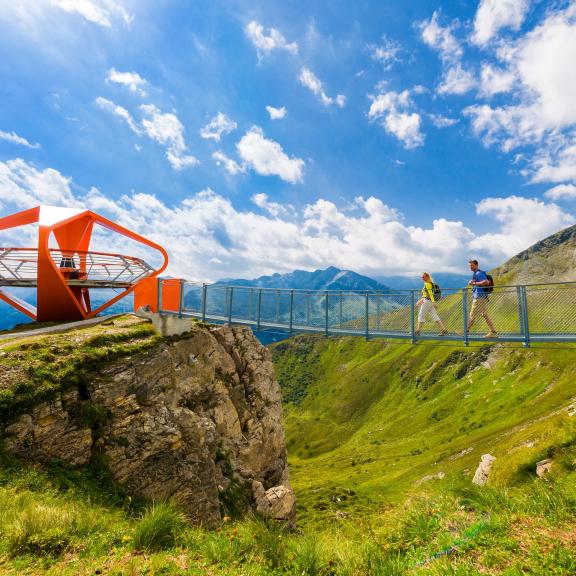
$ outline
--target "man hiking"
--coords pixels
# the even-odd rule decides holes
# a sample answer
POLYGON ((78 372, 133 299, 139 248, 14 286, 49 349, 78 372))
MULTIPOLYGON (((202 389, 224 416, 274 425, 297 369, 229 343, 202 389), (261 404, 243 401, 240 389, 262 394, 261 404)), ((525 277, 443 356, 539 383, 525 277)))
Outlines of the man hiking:
POLYGON ((486 273, 479 269, 478 261, 474 259, 468 261, 470 269, 473 273, 473 277, 468 283, 472 288, 472 304, 469 316, 468 325, 468 332, 471 328, 479 314, 486 322, 490 330, 485 336, 485 338, 497 338, 498 334, 488 313, 488 306, 489 300, 488 293, 484 287, 492 285, 486 273))

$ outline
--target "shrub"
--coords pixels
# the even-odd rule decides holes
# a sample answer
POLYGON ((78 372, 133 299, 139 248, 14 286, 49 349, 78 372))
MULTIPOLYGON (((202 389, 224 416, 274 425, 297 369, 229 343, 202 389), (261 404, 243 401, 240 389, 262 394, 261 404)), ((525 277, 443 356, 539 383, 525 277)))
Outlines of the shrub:
POLYGON ((140 550, 153 551, 171 548, 175 545, 185 526, 186 520, 182 512, 178 510, 174 504, 169 502, 159 502, 152 505, 144 514, 136 526, 133 541, 134 548, 140 550))

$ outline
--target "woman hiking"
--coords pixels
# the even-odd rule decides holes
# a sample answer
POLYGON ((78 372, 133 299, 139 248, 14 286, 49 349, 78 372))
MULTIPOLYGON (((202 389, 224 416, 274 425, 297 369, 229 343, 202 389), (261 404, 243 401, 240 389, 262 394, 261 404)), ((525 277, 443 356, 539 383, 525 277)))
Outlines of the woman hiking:
POLYGON ((422 326, 428 315, 433 320, 437 322, 441 330, 439 335, 443 336, 448 334, 446 327, 440 318, 436 310, 434 290, 434 283, 432 278, 429 273, 424 272, 421 277, 424 282, 420 300, 415 304, 420 307, 418 317, 418 325, 414 335, 419 336, 421 332, 422 326))

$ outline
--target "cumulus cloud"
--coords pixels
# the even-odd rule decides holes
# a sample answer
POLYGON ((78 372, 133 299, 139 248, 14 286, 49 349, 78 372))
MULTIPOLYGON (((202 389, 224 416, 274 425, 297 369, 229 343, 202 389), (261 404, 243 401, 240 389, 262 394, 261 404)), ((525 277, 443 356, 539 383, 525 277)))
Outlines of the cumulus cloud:
POLYGON ((439 53, 443 67, 443 75, 442 80, 438 87, 438 94, 452 94, 461 95, 466 93, 475 87, 477 83, 473 74, 464 68, 461 61, 463 54, 463 49, 453 33, 457 25, 442 26, 439 22, 440 15, 439 11, 435 11, 430 19, 419 23, 418 27, 420 31, 422 41, 431 48, 439 53))
POLYGON ((147 85, 147 81, 141 77, 137 72, 120 72, 112 68, 108 73, 107 82, 118 84, 125 86, 133 93, 137 94, 143 97, 147 96, 147 94, 143 87, 147 85))
POLYGON ((223 134, 228 134, 237 128, 237 123, 224 114, 219 112, 208 124, 201 129, 200 134, 203 139, 212 139, 219 142, 223 134))
POLYGON ((184 128, 177 116, 172 113, 165 113, 160 110, 154 105, 149 104, 139 106, 146 117, 142 120, 142 126, 147 135, 153 140, 166 147, 166 156, 171 165, 175 170, 179 170, 199 164, 199 162, 194 156, 186 154, 187 148, 184 138, 184 128))
MULTIPOLYGON (((508 73, 516 76, 515 91, 515 103, 495 107, 484 104, 471 106, 464 112, 471 117, 473 130, 487 145, 498 144, 505 152, 523 146, 535 146, 536 151, 532 158, 530 170, 533 181, 560 182, 564 179, 573 178, 576 172, 574 146, 576 119, 576 78, 572 64, 576 58, 576 9, 572 7, 563 11, 550 13, 546 19, 533 30, 517 41, 508 43, 499 53, 506 61, 508 73)), ((499 90, 506 87, 511 80, 505 76, 495 83, 499 90)), ((492 74, 492 90, 494 91, 494 78, 492 74)))
POLYGON ((121 118, 130 128, 133 132, 139 135, 143 133, 130 113, 127 109, 103 97, 99 97, 94 101, 100 108, 109 112, 121 118))
POLYGON ((302 68, 299 78, 300 83, 307 88, 320 99, 319 100, 326 106, 336 105, 341 108, 345 107, 346 97, 343 95, 338 95, 334 98, 327 95, 324 90, 322 82, 319 79, 312 71, 307 68, 302 68))
POLYGON ((382 64, 385 70, 391 69, 394 64, 399 61, 397 56, 401 49, 401 45, 385 36, 382 39, 381 44, 371 44, 367 46, 368 50, 370 51, 370 55, 372 59, 382 64))
POLYGON ((535 199, 519 197, 514 195, 506 198, 486 198, 477 204, 477 212, 481 215, 489 215, 502 225, 499 232, 480 235, 470 243, 471 248, 488 250, 493 256, 505 256, 511 253, 515 254, 530 246, 541 239, 576 222, 575 218, 553 203, 549 204, 535 199))
POLYGON ((65 11, 71 13, 77 13, 88 21, 95 24, 108 28, 112 28, 112 21, 116 18, 120 18, 127 26, 132 23, 133 18, 120 3, 113 0, 51 0, 52 5, 65 11))
POLYGON ((166 157, 173 169, 179 170, 199 164, 199 159, 187 153, 187 148, 184 137, 184 128, 177 116, 172 113, 164 113, 153 104, 144 104, 138 107, 143 116, 140 124, 135 120, 128 110, 103 97, 98 97, 95 102, 101 108, 121 118, 137 136, 147 136, 166 148, 166 157))
POLYGON ((280 108, 276 108, 272 106, 266 106, 266 109, 270 117, 270 119, 274 120, 283 119, 286 115, 287 114, 287 110, 284 106, 280 108))
POLYGON ((243 164, 241 165, 234 160, 230 158, 220 151, 217 151, 212 154, 212 157, 215 161, 218 166, 222 165, 227 172, 231 175, 235 175, 241 173, 246 173, 246 166, 243 164))
POLYGON ((516 78, 515 74, 509 70, 496 68, 489 64, 483 64, 482 67, 480 77, 480 88, 482 95, 489 97, 498 94, 509 92, 514 85, 516 78))
POLYGON ((19 135, 14 132, 7 132, 0 130, 0 139, 10 143, 27 147, 32 149, 36 149, 40 148, 40 144, 36 143, 31 143, 25 138, 19 135))
POLYGON ((545 192, 544 196, 549 199, 554 201, 557 200, 572 200, 576 199, 576 186, 572 184, 562 184, 557 186, 556 186, 545 192))
POLYGON ((430 114, 430 118, 435 127, 440 128, 445 128, 450 127, 458 123, 459 123, 459 119, 446 117, 441 115, 430 114))
POLYGON ((394 91, 381 93, 372 97, 372 103, 368 113, 368 117, 373 120, 378 120, 387 132, 393 135, 401 141, 406 149, 410 149, 418 147, 424 144, 424 136, 420 130, 421 124, 421 116, 417 113, 409 110, 412 105, 409 90, 405 90, 399 93, 394 91))
MULTIPOLYGON (((21 159, 0 163, 0 200, 6 213, 44 203, 75 207, 88 207, 147 237, 169 249, 171 262, 168 274, 195 280, 214 280, 224 277, 250 277, 299 269, 311 269, 333 265, 367 274, 415 273, 424 270, 463 271, 468 256, 473 252, 490 268, 551 233, 574 222, 574 218, 553 204, 517 197, 484 199, 477 206, 478 213, 489 221, 482 226, 484 231, 492 221, 496 226, 496 232, 477 234, 462 222, 441 218, 432 220, 428 226, 410 226, 398 211, 374 197, 357 197, 352 206, 341 207, 322 198, 296 212, 291 206, 269 201, 267 194, 255 194, 251 199, 261 210, 238 209, 227 199, 209 189, 202 190, 171 207, 152 195, 137 191, 114 200, 93 187, 83 194, 80 186, 53 169, 39 169, 21 159)), ((127 249, 123 246, 105 245, 97 248, 121 253, 127 249)))
POLYGON ((251 168, 257 173, 261 175, 275 175, 288 182, 294 184, 302 181, 303 177, 304 160, 297 158, 288 156, 283 150, 280 144, 272 140, 265 138, 264 134, 261 128, 257 126, 253 126, 242 138, 237 145, 237 150, 245 165, 251 168))
POLYGON ((509 28, 518 31, 523 22, 530 6, 529 0, 481 0, 480 4, 476 13, 474 21, 474 32, 471 39, 476 45, 483 46, 490 42, 499 32, 502 28, 509 28))
POLYGON ((298 53, 298 44, 295 42, 289 43, 282 34, 281 32, 274 28, 269 28, 267 32, 262 25, 255 21, 251 21, 244 28, 245 33, 257 50, 258 58, 269 55, 273 50, 283 50, 295 55, 298 53))
POLYGON ((258 193, 251 196, 251 201, 257 206, 263 210, 271 214, 274 217, 285 216, 295 213, 294 208, 290 205, 282 205, 282 204, 270 201, 268 195, 264 193, 258 193))

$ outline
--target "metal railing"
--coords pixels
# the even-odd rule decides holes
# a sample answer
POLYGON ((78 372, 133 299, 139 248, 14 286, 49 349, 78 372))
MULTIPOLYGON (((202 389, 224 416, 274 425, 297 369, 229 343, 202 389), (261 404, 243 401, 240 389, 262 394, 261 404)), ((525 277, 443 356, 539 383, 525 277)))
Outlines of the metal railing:
MULTIPOLYGON (((56 249, 50 249, 50 256, 69 284, 90 285, 97 287, 121 287, 128 286, 141 279, 150 275, 155 271, 144 261, 138 258, 123 255, 89 251, 63 251, 56 249)), ((37 248, 6 248, 0 247, 0 286, 35 286, 37 281, 38 253, 37 248)))
MULTIPOLYGON (((366 291, 318 291, 291 289, 274 289, 181 281, 181 292, 175 309, 166 309, 159 298, 159 312, 193 317, 209 322, 250 325, 256 330, 273 329, 294 332, 306 332, 326 335, 351 335, 369 338, 399 338, 414 341, 432 339, 460 341, 466 344, 473 341, 494 341, 485 337, 490 329, 482 315, 478 315, 473 325, 469 327, 470 315, 473 309, 473 294, 470 288, 442 289, 443 298, 435 306, 449 333, 440 337, 440 328, 435 322, 427 321, 419 334, 417 330, 420 290, 366 291)), ((496 328, 498 341, 517 342, 529 346, 531 342, 576 342, 576 282, 511 286, 496 286, 488 296, 485 310, 496 328)), ((163 293, 163 284, 175 281, 159 279, 159 295, 163 293)))

